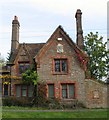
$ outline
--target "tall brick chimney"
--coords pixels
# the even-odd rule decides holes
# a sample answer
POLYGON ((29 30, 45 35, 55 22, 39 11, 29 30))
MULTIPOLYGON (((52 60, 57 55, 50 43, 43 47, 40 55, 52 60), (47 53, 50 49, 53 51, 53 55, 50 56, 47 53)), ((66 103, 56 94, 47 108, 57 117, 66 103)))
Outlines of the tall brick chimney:
POLYGON ((20 25, 18 19, 18 17, 16 16, 14 16, 14 20, 12 22, 12 33, 11 46, 11 52, 15 51, 17 49, 19 45, 19 29, 20 25))
POLYGON ((81 21, 82 17, 81 19, 82 13, 80 9, 77 9, 76 15, 75 16, 76 20, 76 24, 77 34, 77 38, 76 42, 79 47, 79 48, 83 49, 84 45, 83 36, 82 23, 82 19, 81 21))

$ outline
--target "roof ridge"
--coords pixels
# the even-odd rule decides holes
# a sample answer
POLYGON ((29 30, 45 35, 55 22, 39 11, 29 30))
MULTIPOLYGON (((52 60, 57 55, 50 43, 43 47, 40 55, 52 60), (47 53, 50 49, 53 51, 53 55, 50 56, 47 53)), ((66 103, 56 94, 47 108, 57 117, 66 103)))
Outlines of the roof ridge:
POLYGON ((26 44, 24 45, 29 44, 35 44, 33 45, 38 44, 47 44, 45 43, 18 43, 21 45, 26 44))

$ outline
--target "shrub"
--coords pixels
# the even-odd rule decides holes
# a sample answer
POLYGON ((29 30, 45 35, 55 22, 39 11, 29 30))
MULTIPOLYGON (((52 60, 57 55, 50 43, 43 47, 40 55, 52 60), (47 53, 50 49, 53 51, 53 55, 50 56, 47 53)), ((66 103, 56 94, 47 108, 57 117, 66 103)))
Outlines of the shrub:
POLYGON ((11 98, 7 97, 5 98, 3 98, 2 101, 3 106, 12 106, 12 102, 11 98))
POLYGON ((46 86, 43 82, 42 84, 38 84, 38 91, 36 101, 37 102, 33 104, 40 107, 46 107, 47 106, 47 102, 46 91, 46 86))
POLYGON ((64 109, 72 109, 85 108, 85 105, 81 102, 75 99, 75 100, 68 101, 66 100, 61 102, 61 107, 62 105, 64 109))
POLYGON ((63 109, 63 107, 60 103, 60 99, 56 98, 52 99, 48 99, 48 108, 51 109, 63 109))
POLYGON ((31 99, 33 98, 21 97, 19 98, 15 97, 11 97, 13 96, 9 97, 3 98, 2 102, 3 104, 3 106, 23 106, 23 107, 27 106, 31 106, 31 99))

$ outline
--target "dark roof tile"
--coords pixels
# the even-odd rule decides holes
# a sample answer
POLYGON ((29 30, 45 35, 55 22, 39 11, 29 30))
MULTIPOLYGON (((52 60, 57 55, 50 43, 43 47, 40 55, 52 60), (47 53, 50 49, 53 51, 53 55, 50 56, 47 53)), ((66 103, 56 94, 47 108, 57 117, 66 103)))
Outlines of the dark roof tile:
POLYGON ((19 44, 18 50, 17 48, 14 52, 11 53, 9 62, 12 63, 14 63, 15 60, 21 46, 22 47, 24 45, 25 45, 26 49, 31 57, 32 58, 36 57, 35 56, 36 54, 37 56, 37 54, 44 45, 46 43, 35 43, 37 44, 31 43, 23 43, 23 44, 19 44))

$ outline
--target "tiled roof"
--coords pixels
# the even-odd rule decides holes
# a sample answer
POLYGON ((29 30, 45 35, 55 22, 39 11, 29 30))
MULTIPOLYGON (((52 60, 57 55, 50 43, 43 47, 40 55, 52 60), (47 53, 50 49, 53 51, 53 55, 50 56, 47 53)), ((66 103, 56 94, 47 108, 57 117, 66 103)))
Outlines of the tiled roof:
MULTIPOLYGON (((25 43, 25 46, 32 58, 36 57, 35 56, 40 50, 44 45, 46 43, 41 43, 33 44, 35 43, 31 44, 25 43)), ((22 45, 22 44, 21 43, 21 45, 22 45)))
POLYGON ((14 52, 11 53, 9 62, 12 63, 13 63, 18 53, 20 48, 23 46, 27 47, 26 48, 26 49, 31 57, 32 58, 36 57, 35 56, 36 54, 37 56, 37 54, 44 45, 46 43, 35 43, 37 44, 33 43, 22 43, 24 44, 19 44, 18 50, 17 48, 14 52))

